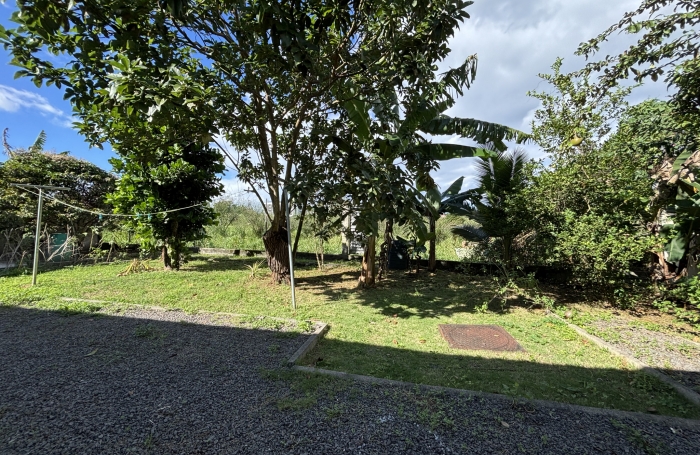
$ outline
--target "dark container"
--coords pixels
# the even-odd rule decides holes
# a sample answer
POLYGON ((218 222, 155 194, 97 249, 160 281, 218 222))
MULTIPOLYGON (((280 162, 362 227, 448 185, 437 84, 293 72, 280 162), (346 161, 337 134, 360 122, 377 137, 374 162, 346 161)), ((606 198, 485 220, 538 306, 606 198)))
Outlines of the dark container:
POLYGON ((388 263, 387 265, 389 270, 405 270, 408 268, 409 258, 408 252, 405 243, 400 241, 394 240, 391 244, 388 254, 388 263))

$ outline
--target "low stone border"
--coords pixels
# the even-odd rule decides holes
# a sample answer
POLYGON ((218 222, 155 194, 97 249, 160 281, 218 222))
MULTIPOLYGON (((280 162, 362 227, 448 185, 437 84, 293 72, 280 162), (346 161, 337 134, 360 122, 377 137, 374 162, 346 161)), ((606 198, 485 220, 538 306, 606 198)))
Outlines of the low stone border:
POLYGON ((696 405, 700 407, 700 395, 684 385, 679 383, 669 376, 658 370, 631 356, 627 355, 609 343, 598 337, 589 333, 582 328, 569 322, 552 312, 550 315, 560 320, 583 337, 614 354, 621 357, 626 361, 638 369, 664 382, 674 388, 677 392, 696 405))
POLYGON ((564 410, 582 412, 590 414, 629 419, 646 419, 676 427, 683 427, 696 429, 700 428, 700 420, 669 416, 649 414, 631 411, 625 411, 612 409, 598 408, 544 400, 515 397, 515 398, 500 394, 439 386, 419 384, 401 381, 347 373, 343 372, 296 365, 292 369, 301 372, 331 376, 338 378, 376 384, 416 388, 423 391, 442 392, 454 395, 469 395, 489 399, 535 405, 564 410))
POLYGON ((305 357, 316 345, 321 337, 329 330, 329 324, 321 322, 316 324, 316 329, 306 341, 292 356, 288 361, 288 366, 293 366, 299 361, 305 357))

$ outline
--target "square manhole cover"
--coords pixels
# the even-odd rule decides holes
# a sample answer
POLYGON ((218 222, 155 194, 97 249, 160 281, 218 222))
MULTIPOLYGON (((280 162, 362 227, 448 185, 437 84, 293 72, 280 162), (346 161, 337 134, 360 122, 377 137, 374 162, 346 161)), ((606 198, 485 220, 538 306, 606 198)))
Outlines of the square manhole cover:
POLYGON ((524 350, 512 336, 501 327, 496 325, 474 325, 454 324, 444 325, 438 325, 441 334, 448 343, 450 348, 456 349, 479 350, 504 351, 522 351, 524 350))

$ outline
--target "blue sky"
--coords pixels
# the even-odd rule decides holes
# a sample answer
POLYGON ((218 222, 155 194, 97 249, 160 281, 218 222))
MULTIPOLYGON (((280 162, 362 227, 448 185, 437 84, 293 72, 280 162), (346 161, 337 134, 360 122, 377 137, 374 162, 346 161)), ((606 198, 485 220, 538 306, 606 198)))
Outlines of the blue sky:
MULTIPOLYGON (((552 64, 558 56, 565 57, 564 71, 580 68, 586 61, 573 55, 580 42, 590 39, 620 19, 625 12, 637 8, 639 0, 503 0, 478 0, 467 9, 471 16, 451 41, 452 53, 439 70, 460 65, 468 55, 478 53, 479 65, 475 86, 447 113, 455 116, 470 117, 504 124, 527 131, 538 101, 526 96, 527 90, 546 90, 536 74, 549 72, 552 64)), ((9 128, 9 143, 14 147, 29 146, 43 129, 48 134, 47 148, 69 152, 74 156, 88 160, 106 169, 112 168, 107 161, 112 154, 107 144, 104 151, 90 147, 71 126, 71 105, 64 100, 62 91, 53 87, 38 88, 27 78, 14 79, 15 67, 9 65, 9 53, 0 50, 0 129, 9 128)), ((474 160, 463 159, 446 162, 435 175, 436 180, 443 188, 460 176, 466 176, 465 187, 473 186, 475 174, 474 160)), ((648 98, 667 98, 665 83, 648 84, 634 92, 630 101, 636 103, 648 98)), ((633 37, 617 35, 601 54, 620 52, 633 41, 633 37)), ((0 23, 12 28, 9 18, 15 7, 11 0, 4 4, 0 3, 0 23)), ((245 187, 230 174, 223 180, 231 191, 240 191, 245 187)), ((534 146, 528 146, 529 155, 538 159, 544 155, 534 146)), ((464 142, 455 137, 447 138, 453 142, 464 142)))
MULTIPOLYGON (((53 87, 37 88, 29 78, 13 79, 17 68, 9 64, 9 53, 3 49, 0 53, 0 129, 9 128, 9 144, 15 147, 26 147, 32 144, 42 129, 47 133, 46 149, 60 151, 70 151, 71 155, 88 160, 105 169, 112 168, 107 161, 112 155, 108 146, 103 150, 89 147, 79 134, 71 128, 71 104, 63 99, 63 91, 53 87)), ((6 28, 13 27, 13 23, 8 20, 15 8, 13 2, 9 2, 0 5, 0 21, 6 28)), ((0 160, 4 160, 5 156, 0 156, 0 160)))

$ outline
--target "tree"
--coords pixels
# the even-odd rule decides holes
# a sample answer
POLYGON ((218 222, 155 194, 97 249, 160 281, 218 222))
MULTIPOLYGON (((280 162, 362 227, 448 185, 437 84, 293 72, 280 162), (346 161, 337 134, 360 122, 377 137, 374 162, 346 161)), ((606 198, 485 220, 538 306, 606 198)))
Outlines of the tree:
MULTIPOLYGON (((526 134, 506 126, 475 119, 449 117, 441 113, 455 104, 455 98, 471 86, 476 73, 476 56, 469 56, 461 68, 448 71, 437 78, 424 83, 420 90, 404 93, 411 96, 400 104, 393 88, 372 98, 373 119, 365 110, 352 110, 351 122, 359 129, 361 125, 370 125, 365 131, 348 138, 327 133, 326 139, 348 154, 349 162, 344 162, 342 154, 332 154, 330 161, 324 164, 314 163, 314 169, 324 168, 323 197, 317 198, 314 210, 323 220, 334 219, 338 225, 348 214, 352 214, 355 229, 367 238, 360 283, 365 287, 374 283, 374 245, 380 221, 386 221, 385 238, 381 250, 386 253, 392 240, 391 232, 395 222, 401 225, 408 224, 417 235, 419 243, 433 242, 435 233, 425 226, 424 216, 432 211, 421 191, 440 193, 429 172, 440 167, 441 162, 448 159, 492 155, 492 150, 467 145, 435 142, 427 136, 459 135, 478 141, 491 142, 497 149, 505 149, 504 141, 524 142, 530 137, 526 134), (348 171, 338 173, 337 168, 348 171), (399 114, 402 108, 405 112, 403 116, 399 114), (404 167, 397 166, 400 161, 404 167)), ((305 189, 318 183, 313 180, 320 173, 310 172, 311 180, 305 189)))
POLYGON ((460 192, 463 185, 464 177, 460 177, 451 184, 445 192, 440 192, 438 188, 433 188, 426 191, 427 212, 426 214, 429 218, 429 231, 430 235, 428 254, 429 252, 429 271, 434 272, 436 269, 436 241, 435 237, 436 221, 442 215, 448 213, 464 215, 468 213, 464 206, 464 201, 472 196, 473 192, 460 192))
POLYGON ((624 32, 641 35, 637 43, 617 55, 609 55, 602 60, 590 63, 578 73, 587 75, 602 71, 597 89, 599 97, 622 80, 629 78, 631 73, 637 83, 649 78, 655 81, 664 74, 669 85, 676 85, 680 90, 671 98, 679 113, 692 117, 696 122, 699 116, 697 92, 700 64, 697 56, 700 49, 700 33, 697 27, 700 22, 700 3, 696 0, 644 0, 636 10, 628 12, 618 23, 611 26, 596 37, 580 45, 577 54, 590 57, 599 51, 601 44, 616 32, 624 32))
POLYGON ((553 74, 539 74, 539 77, 553 88, 553 92, 539 92, 529 91, 528 95, 539 100, 542 106, 535 111, 532 127, 533 141, 555 160, 565 161, 579 154, 601 147, 615 127, 618 120, 627 107, 625 100, 632 88, 621 88, 610 90, 603 97, 596 97, 597 88, 588 75, 568 74, 561 73, 563 58, 557 58, 552 66, 553 74))
MULTIPOLYGON (((13 183, 59 186, 69 188, 59 192, 46 192, 50 196, 54 196, 66 203, 89 210, 107 213, 112 209, 105 201, 106 194, 114 189, 116 179, 113 175, 86 161, 70 156, 67 152, 59 153, 43 151, 45 136, 42 132, 32 146, 26 149, 9 147, 5 141, 8 158, 0 167, 0 229, 19 227, 29 230, 36 224, 37 196, 29 192, 9 185, 13 183)), ((84 211, 73 209, 47 198, 44 203, 42 218, 42 222, 50 231, 59 232, 68 231, 79 237, 83 235, 91 228, 99 224, 98 216, 84 211)))
POLYGON ((33 78, 38 85, 44 82, 64 86, 82 122, 81 130, 94 145, 114 138, 105 115, 118 114, 126 118, 139 111, 149 112, 149 122, 171 129, 185 118, 196 120, 201 137, 212 137, 222 149, 240 178, 251 185, 261 199, 261 190, 271 198, 270 229, 264 236, 269 265, 277 282, 289 278, 281 194, 282 185, 292 186, 293 169, 307 153, 300 145, 316 126, 327 127, 329 116, 340 115, 346 119, 367 110, 366 97, 389 86, 401 92, 415 91, 424 81, 433 78, 434 65, 450 52, 445 43, 467 14, 463 9, 471 3, 463 0, 443 0, 427 3, 408 1, 353 2, 341 1, 278 2, 268 1, 248 3, 208 0, 193 3, 168 2, 167 8, 152 0, 125 1, 113 0, 71 2, 71 9, 59 1, 19 1, 20 13, 13 17, 22 27, 11 31, 0 30, 0 37, 13 53, 15 63, 24 68, 19 73, 33 78), (73 58, 69 66, 57 67, 42 55, 44 48, 52 53, 68 53, 73 58))
POLYGON ((578 283, 616 286, 629 277, 631 267, 653 249, 655 239, 647 228, 655 217, 654 179, 653 174, 659 170, 664 157, 679 154, 677 132, 672 132, 671 119, 663 115, 663 108, 656 101, 629 107, 623 98, 630 89, 608 90, 602 98, 594 96, 596 89, 587 76, 576 73, 563 75, 558 72, 559 66, 554 65, 555 75, 544 78, 553 84, 554 92, 533 94, 543 102, 533 121, 533 136, 548 153, 552 163, 546 168, 540 165, 530 169, 527 176, 529 183, 511 201, 516 213, 536 235, 540 248, 540 261, 565 267, 573 271, 573 277, 578 283), (570 142, 577 128, 582 140, 576 147, 570 142))
POLYGON ((502 260, 505 267, 510 267, 512 258, 512 246, 514 238, 524 230, 524 226, 515 220, 508 220, 508 200, 522 188, 524 183, 524 176, 523 172, 527 158, 524 150, 516 149, 512 151, 497 151, 494 157, 482 158, 479 162, 479 186, 475 189, 454 197, 464 201, 463 206, 453 210, 454 213, 464 215, 477 223, 478 227, 471 224, 466 224, 453 227, 452 232, 470 241, 478 242, 490 238, 495 238, 500 240, 502 248, 502 260))
POLYGON ((135 218, 127 218, 126 224, 137 232, 145 247, 160 247, 165 270, 179 269, 184 248, 186 243, 206 238, 205 227, 215 224, 216 214, 208 202, 222 193, 223 187, 216 176, 224 171, 223 158, 219 152, 206 146, 200 147, 195 144, 188 144, 183 146, 177 145, 154 150, 151 159, 146 161, 140 156, 128 156, 109 160, 121 177, 114 192, 109 195, 109 200, 114 206, 117 213, 137 215, 135 218), (156 241, 155 245, 149 243, 152 238, 156 241))

